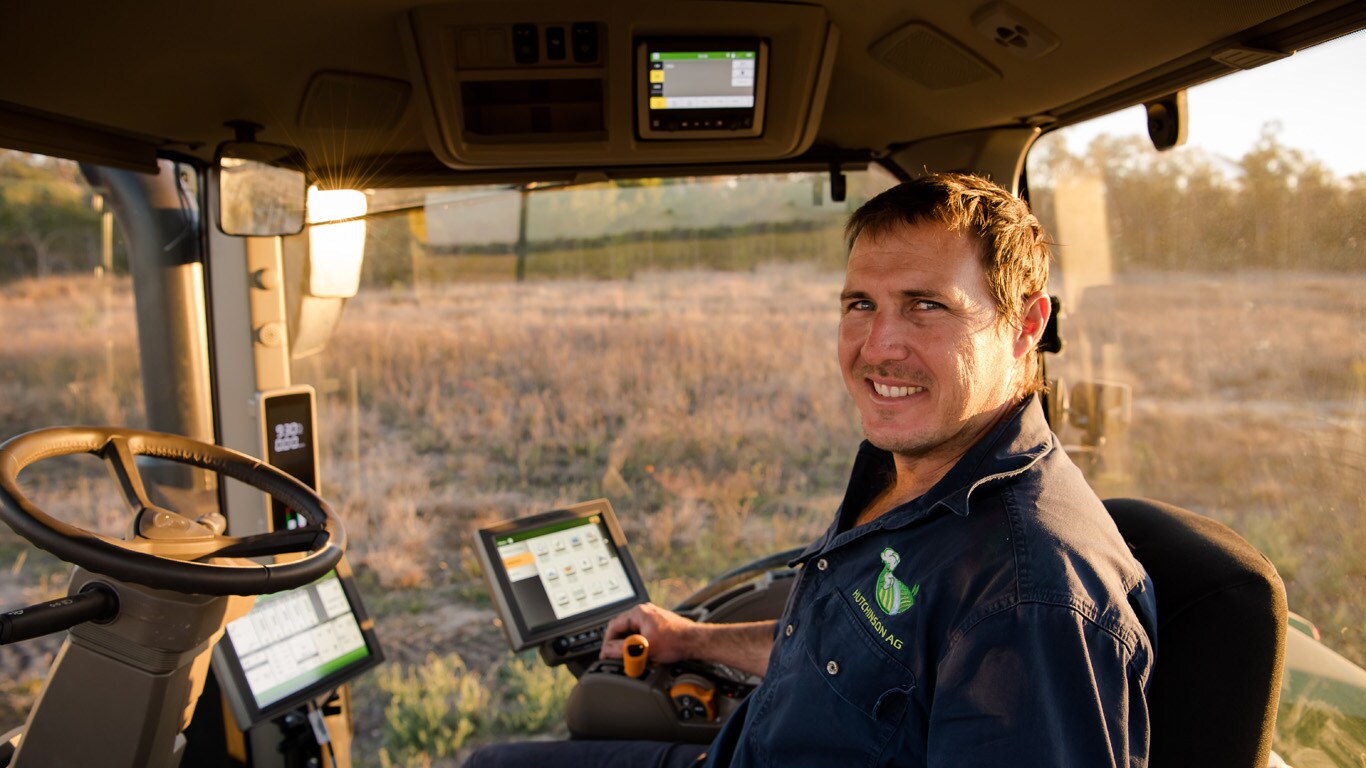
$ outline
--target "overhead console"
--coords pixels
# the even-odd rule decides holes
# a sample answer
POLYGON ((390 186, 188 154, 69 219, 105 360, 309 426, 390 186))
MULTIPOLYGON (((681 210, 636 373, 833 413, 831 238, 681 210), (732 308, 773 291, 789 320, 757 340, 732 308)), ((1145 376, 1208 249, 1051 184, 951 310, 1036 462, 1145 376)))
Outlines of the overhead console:
POLYGON ((772 160, 799 155, 811 145, 819 125, 838 35, 822 7, 792 4, 713 2, 622 2, 605 0, 575 4, 570 18, 561 2, 447 4, 415 8, 404 20, 405 42, 429 138, 436 157, 455 169, 555 166, 571 156, 576 164, 629 165, 772 160))

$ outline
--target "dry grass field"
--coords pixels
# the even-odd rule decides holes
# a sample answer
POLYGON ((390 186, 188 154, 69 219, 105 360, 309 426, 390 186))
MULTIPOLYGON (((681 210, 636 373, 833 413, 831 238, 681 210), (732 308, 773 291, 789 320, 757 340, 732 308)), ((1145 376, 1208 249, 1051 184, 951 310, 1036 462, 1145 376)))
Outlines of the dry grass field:
POLYGON ((1328 643, 1359 663, 1366 661, 1366 563, 1356 554, 1366 550, 1366 529, 1362 525, 1366 480, 1366 306, 1361 293, 1366 281, 1361 276, 1246 272, 1242 274, 1133 275, 1087 294, 1065 328, 1079 330, 1056 372, 1071 382, 1091 376, 1122 381, 1133 385, 1134 418, 1114 471, 1092 477, 1102 495, 1140 494, 1172 501, 1227 523, 1271 557, 1286 582, 1291 608, 1317 622, 1328 643), (1096 359, 1109 364, 1102 372, 1093 365, 1096 359))
MULTIPOLYGON (((318 388, 324 487, 352 531, 352 556, 390 658, 404 668, 419 669, 428 655, 458 652, 473 670, 506 662, 470 546, 470 531, 479 524, 604 495, 613 501, 657 602, 672 603, 732 565, 807 541, 824 528, 840 497, 859 432, 833 360, 839 274, 800 264, 733 272, 642 273, 625 280, 570 280, 369 289, 351 302, 327 353, 296 363, 295 379, 318 388)), ((1117 380, 1133 385, 1133 424, 1112 436, 1092 476, 1102 495, 1146 495, 1183 505, 1226 522, 1268 554, 1285 578, 1292 608, 1318 624, 1328 645, 1359 664, 1366 662, 1363 497, 1366 475, 1366 276, 1276 273, 1124 276, 1068 309, 1069 351, 1049 369, 1071 384, 1087 379, 1117 380)), ((61 278, 0 286, 0 426, 6 436, 37 426, 83 422, 140 423, 129 286, 116 280, 61 278)), ((61 567, 0 531, 0 597, 15 605, 61 590, 61 567)), ((9 722, 31 700, 52 641, 0 649, 0 722, 9 722)), ((115 517, 117 502, 74 469, 35 479, 35 497, 73 516, 115 517)), ((409 681, 362 682, 369 699, 358 710, 362 749, 372 756, 394 735, 384 727, 386 699, 409 681)))

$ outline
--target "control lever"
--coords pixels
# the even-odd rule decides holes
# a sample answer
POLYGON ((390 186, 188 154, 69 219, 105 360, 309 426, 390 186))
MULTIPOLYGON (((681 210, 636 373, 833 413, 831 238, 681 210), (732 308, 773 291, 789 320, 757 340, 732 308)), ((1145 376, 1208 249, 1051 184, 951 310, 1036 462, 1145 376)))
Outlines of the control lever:
POLYGON ((89 621, 107 621, 118 614, 118 600, 113 590, 101 584, 91 583, 76 594, 5 613, 0 616, 0 645, 18 642, 64 630, 89 621))
POLYGON ((648 658, 649 640, 642 635, 634 634, 624 639, 623 650, 624 669, 627 676, 633 678, 639 678, 643 676, 648 658))

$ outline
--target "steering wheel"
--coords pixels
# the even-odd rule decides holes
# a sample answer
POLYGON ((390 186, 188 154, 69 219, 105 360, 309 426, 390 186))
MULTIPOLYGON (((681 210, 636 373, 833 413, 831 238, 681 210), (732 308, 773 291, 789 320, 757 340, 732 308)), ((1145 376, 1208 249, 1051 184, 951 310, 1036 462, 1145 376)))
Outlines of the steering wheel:
POLYGON ((0 519, 36 546, 92 572, 154 588, 208 595, 260 595, 301 586, 322 577, 338 563, 346 546, 345 529, 325 501, 298 480, 256 458, 222 447, 167 433, 95 427, 55 427, 21 434, 0 445, 0 519), (211 470, 259 489, 308 519, 303 527, 241 537, 224 535, 225 521, 217 513, 195 520, 150 503, 134 457, 148 456, 211 470), (35 506, 18 487, 17 474, 31 464, 49 458, 80 453, 94 454, 105 460, 135 518, 132 538, 125 540, 108 537, 56 520, 35 506), (307 556, 290 562, 263 565, 248 561, 208 562, 220 558, 249 558, 301 552, 307 556))

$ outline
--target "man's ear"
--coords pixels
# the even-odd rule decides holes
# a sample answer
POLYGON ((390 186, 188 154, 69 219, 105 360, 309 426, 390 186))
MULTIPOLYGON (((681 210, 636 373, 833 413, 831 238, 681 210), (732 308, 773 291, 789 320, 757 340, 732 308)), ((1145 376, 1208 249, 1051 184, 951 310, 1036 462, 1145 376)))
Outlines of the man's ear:
POLYGON ((1034 350, 1042 337, 1052 311, 1051 301, 1045 292, 1037 292, 1025 298, 1022 305, 1021 318, 1017 336, 1014 342, 1013 354, 1016 359, 1021 359, 1034 350))

